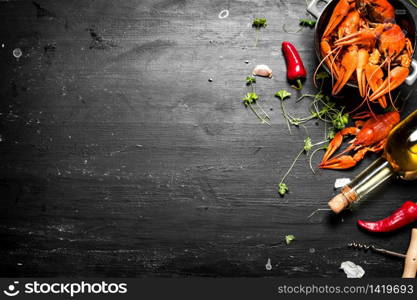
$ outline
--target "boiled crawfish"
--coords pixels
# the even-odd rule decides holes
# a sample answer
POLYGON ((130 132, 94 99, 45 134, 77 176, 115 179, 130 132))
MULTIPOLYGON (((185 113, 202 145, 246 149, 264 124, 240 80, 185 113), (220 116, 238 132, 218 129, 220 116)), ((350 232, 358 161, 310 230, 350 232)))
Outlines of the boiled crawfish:
POLYGON ((334 138, 330 143, 319 167, 327 169, 345 169, 353 167, 361 160, 362 160, 367 152, 379 152, 384 148, 388 135, 395 125, 399 123, 400 119, 400 114, 396 111, 383 114, 371 116, 371 113, 365 113, 356 117, 359 118, 363 118, 372 117, 365 121, 361 120, 356 121, 355 127, 350 127, 343 129, 336 134, 334 138), (341 145, 345 135, 353 135, 356 137, 348 143, 351 144, 343 151, 332 159, 331 157, 341 145), (354 155, 348 155, 349 152, 354 152, 354 155))
POLYGON ((339 0, 327 25, 322 36, 320 45, 324 63, 328 66, 335 80, 332 91, 333 96, 339 93, 349 80, 357 81, 361 97, 372 102, 378 102, 383 108, 387 107, 386 95, 389 94, 391 100, 390 92, 403 83, 409 74, 409 69, 413 52, 413 48, 411 42, 406 36, 399 25, 395 24, 395 9, 387 0, 339 0))

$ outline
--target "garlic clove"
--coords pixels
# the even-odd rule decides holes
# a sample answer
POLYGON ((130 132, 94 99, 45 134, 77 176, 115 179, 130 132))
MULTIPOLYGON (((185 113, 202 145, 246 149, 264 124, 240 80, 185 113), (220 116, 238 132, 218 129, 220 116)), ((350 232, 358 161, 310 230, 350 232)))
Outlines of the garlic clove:
POLYGON ((268 77, 271 78, 272 76, 272 71, 269 66, 265 65, 258 65, 253 69, 252 74, 256 76, 268 77))

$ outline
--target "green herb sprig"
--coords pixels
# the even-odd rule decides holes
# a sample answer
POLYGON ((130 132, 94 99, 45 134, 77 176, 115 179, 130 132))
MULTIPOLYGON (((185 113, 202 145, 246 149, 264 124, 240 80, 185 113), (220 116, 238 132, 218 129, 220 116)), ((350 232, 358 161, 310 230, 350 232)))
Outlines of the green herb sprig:
POLYGON ((299 21, 299 25, 305 27, 307 27, 314 28, 314 27, 316 23, 316 21, 315 20, 305 19, 300 19, 299 21))
POLYGON ((262 28, 266 28, 267 26, 267 22, 266 18, 254 18, 252 22, 252 28, 253 26, 256 30, 256 36, 255 43, 254 47, 256 47, 258 42, 260 29, 262 28))
POLYGON ((292 95, 290 94, 292 93, 285 91, 287 90, 281 90, 275 93, 275 97, 279 98, 280 99, 280 103, 281 109, 283 116, 286 121, 288 129, 291 135, 290 118, 287 116, 289 116, 285 109, 284 100, 292 95))
POLYGON ((295 240, 295 236, 293 235, 286 235, 285 238, 285 243, 288 245, 293 241, 295 240))
POLYGON ((289 188, 285 182, 285 180, 292 170, 300 157, 303 153, 307 153, 311 150, 314 145, 313 145, 310 137, 308 137, 304 140, 304 144, 303 147, 300 152, 299 152, 295 158, 287 171, 282 178, 278 184, 278 193, 283 197, 289 190, 289 188))
POLYGON ((268 114, 265 111, 258 103, 259 97, 256 93, 255 90, 256 78, 252 76, 247 76, 246 79, 246 85, 250 88, 250 92, 247 92, 245 96, 242 100, 243 103, 245 107, 249 107, 261 122, 261 123, 266 124, 270 126, 269 122, 270 118, 268 114))
MULTIPOLYGON (((310 115, 303 117, 294 117, 285 110, 284 100, 292 95, 285 90, 281 90, 274 95, 281 100, 281 108, 283 116, 286 120, 290 132, 291 132, 290 125, 299 126, 314 119, 318 119, 331 125, 329 134, 345 128, 349 121, 349 114, 345 113, 343 106, 339 109, 334 101, 328 96, 323 93, 323 84, 325 79, 330 77, 326 72, 321 72, 316 75, 316 80, 321 80, 321 86, 320 91, 316 94, 304 94, 297 99, 297 103, 305 98, 312 98, 313 100, 310 106, 310 115)), ((327 139, 328 134, 325 135, 327 139)))

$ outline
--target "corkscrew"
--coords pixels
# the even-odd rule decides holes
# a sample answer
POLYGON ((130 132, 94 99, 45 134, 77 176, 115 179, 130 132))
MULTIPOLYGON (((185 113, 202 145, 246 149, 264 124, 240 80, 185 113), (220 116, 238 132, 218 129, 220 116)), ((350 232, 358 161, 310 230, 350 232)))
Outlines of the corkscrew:
POLYGON ((405 259, 404 260, 404 269, 402 277, 405 278, 415 278, 417 273, 417 228, 413 228, 411 232, 411 237, 408 249, 406 254, 404 254, 392 251, 377 247, 371 244, 365 244, 353 242, 349 243, 347 247, 351 248, 365 251, 372 250, 370 251, 405 259))
POLYGON ((374 252, 389 255, 402 258, 406 258, 406 255, 392 251, 376 247, 375 245, 369 245, 360 243, 352 242, 348 244, 348 247, 351 248, 358 250, 362 250, 366 252, 369 250, 373 251, 374 252))

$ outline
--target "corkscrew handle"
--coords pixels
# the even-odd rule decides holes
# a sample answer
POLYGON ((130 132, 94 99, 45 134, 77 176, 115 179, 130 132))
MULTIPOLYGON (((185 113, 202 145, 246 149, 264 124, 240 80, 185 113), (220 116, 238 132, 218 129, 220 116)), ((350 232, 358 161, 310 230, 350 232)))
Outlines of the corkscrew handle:
POLYGON ((413 228, 411 233, 411 237, 409 246, 408 250, 406 254, 404 270, 402 277, 403 278, 414 278, 416 277, 417 269, 417 228, 413 228))

